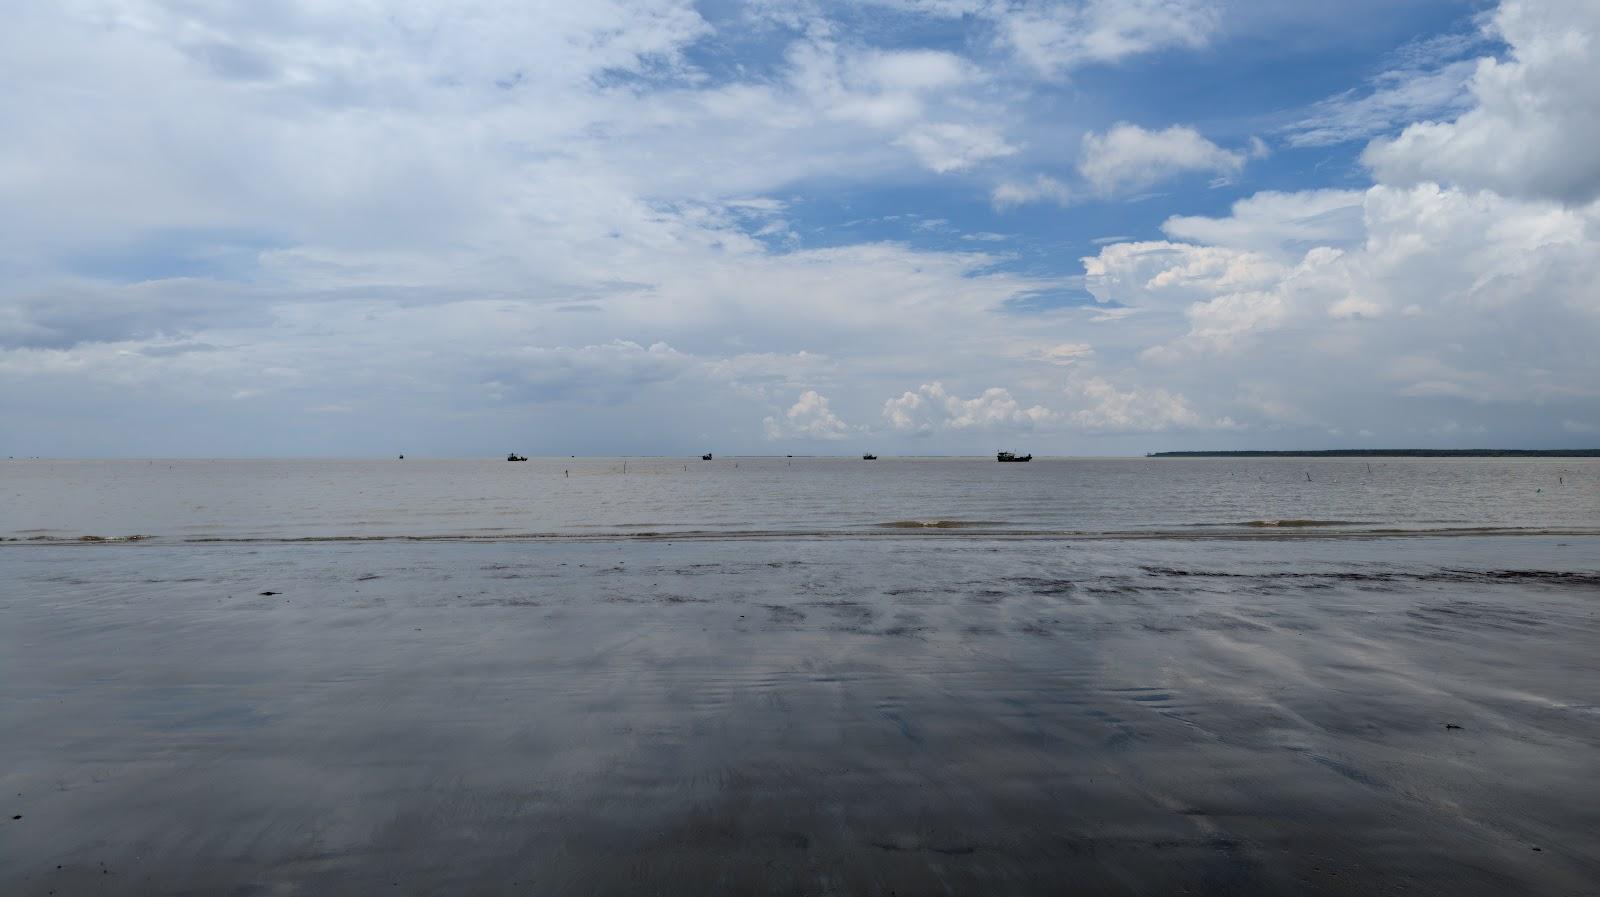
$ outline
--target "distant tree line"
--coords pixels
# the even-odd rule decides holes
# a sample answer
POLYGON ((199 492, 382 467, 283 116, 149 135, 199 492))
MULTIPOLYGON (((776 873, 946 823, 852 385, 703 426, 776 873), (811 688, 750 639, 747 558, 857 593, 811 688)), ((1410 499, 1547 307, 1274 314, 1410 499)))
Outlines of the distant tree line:
POLYGON ((1390 457, 1600 457, 1600 449, 1345 449, 1327 450, 1279 451, 1257 450, 1227 451, 1174 451, 1150 453, 1147 457, 1163 458, 1168 457, 1346 457, 1365 458, 1390 457))

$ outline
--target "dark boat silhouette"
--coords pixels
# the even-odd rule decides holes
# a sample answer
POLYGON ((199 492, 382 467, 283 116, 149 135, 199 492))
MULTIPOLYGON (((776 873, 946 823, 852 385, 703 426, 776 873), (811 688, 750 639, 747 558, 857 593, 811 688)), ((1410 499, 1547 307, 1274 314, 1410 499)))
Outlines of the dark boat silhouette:
POLYGON ((705 453, 701 456, 701 460, 709 461, 713 459, 713 454, 709 452, 705 453))
POLYGON ((510 453, 507 457, 507 461, 517 462, 520 461, 528 461, 527 457, 518 455, 515 453, 510 453))
POLYGON ((868 461, 877 460, 877 456, 869 452, 862 455, 862 460, 868 461))
POLYGON ((1001 451, 997 453, 997 461, 1003 463, 1030 462, 1032 459, 1032 454, 1018 455, 1008 451, 1001 451))

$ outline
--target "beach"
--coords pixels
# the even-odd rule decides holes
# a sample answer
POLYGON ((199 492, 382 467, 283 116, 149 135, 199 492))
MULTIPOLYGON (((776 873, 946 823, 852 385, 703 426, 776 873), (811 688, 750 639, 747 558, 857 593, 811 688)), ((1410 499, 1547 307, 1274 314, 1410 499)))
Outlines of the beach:
POLYGON ((15 544, 0 548, 4 835, 0 840, 0 891, 9 894, 1176 894, 1590 894, 1600 878, 1600 660, 1600 537, 1579 534, 1177 538, 1053 538, 888 529, 864 537, 702 536, 498 540, 15 544))
POLYGON ((1600 0, 998 0, 282 2, 71 0, 0 7, 0 769, 1 897, 1600 897, 1600 0))

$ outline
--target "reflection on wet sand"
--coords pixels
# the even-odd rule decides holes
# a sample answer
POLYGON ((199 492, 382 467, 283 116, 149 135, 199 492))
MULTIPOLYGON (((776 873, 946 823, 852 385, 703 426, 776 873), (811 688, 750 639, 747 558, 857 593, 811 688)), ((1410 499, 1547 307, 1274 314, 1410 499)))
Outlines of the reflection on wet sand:
POLYGON ((927 894, 1586 893, 1600 877, 1600 708, 1598 539, 1565 537, 1258 541, 1011 541, 908 538, 895 540, 15 547, 2 551, 1 648, 1 893, 927 894))

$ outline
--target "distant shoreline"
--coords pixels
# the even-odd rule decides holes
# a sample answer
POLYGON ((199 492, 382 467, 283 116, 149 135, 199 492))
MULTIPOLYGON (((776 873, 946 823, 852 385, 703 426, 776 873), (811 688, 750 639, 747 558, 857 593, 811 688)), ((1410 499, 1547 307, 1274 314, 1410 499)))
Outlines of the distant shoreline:
POLYGON ((1147 457, 1160 458, 1183 457, 1336 457, 1374 458, 1385 457, 1518 457, 1581 458, 1600 457, 1600 449, 1336 449, 1332 450, 1311 450, 1174 451, 1150 453, 1147 457))

